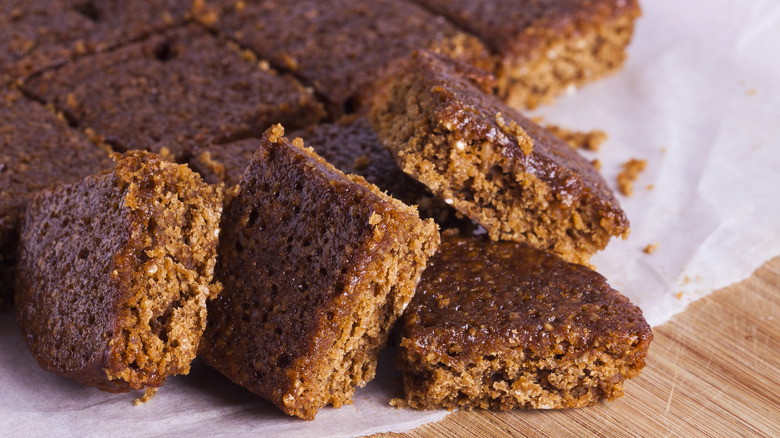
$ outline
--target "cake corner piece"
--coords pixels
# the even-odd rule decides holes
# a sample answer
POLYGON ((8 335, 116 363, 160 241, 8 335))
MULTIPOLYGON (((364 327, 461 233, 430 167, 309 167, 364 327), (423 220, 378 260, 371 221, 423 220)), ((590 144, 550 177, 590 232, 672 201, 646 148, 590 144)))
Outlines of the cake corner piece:
POLYGON ((118 157, 114 167, 75 183, 39 192, 28 206, 21 233, 16 293, 16 314, 29 348, 42 368, 105 391, 118 392, 161 386, 169 375, 187 374, 206 323, 206 300, 219 293, 219 284, 212 283, 222 205, 221 190, 206 184, 185 166, 167 162, 157 155, 133 150, 118 157))
POLYGON ((389 98, 376 104, 371 114, 373 124, 381 140, 392 152, 402 170, 424 184, 437 196, 485 228, 493 240, 525 241, 538 248, 555 252, 570 261, 586 263, 592 254, 606 246, 611 237, 626 234, 628 221, 615 196, 593 166, 566 144, 489 93, 490 76, 485 73, 427 51, 418 51, 403 73, 393 79, 389 98))
POLYGON ((242 177, 237 195, 229 201, 224 211, 217 277, 225 286, 222 295, 209 304, 209 321, 199 356, 234 382, 271 401, 286 413, 311 421, 322 406, 350 404, 354 390, 374 378, 377 356, 395 322, 410 301, 422 270, 438 245, 439 235, 435 223, 421 220, 416 210, 382 193, 359 176, 343 174, 303 145, 301 140, 288 141, 279 125, 268 129, 242 177))

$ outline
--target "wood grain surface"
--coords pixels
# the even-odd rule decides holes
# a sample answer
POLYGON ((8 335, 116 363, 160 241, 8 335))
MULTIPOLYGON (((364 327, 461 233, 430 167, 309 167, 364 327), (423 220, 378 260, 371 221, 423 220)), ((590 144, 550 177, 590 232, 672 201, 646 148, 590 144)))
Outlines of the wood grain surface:
POLYGON ((764 265, 746 281, 719 291, 695 303, 668 322, 654 329, 655 339, 650 349, 646 368, 640 376, 626 383, 624 398, 587 408, 558 411, 521 411, 499 412, 458 411, 438 423, 426 425, 406 434, 388 434, 379 436, 400 436, 412 438, 438 436, 526 436, 537 437, 592 436, 635 436, 780 437, 780 256, 764 265))

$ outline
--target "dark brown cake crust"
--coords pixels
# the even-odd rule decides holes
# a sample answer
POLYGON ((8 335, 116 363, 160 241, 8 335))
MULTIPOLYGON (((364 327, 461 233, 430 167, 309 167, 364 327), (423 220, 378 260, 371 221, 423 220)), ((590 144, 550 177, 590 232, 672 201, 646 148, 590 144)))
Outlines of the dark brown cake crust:
POLYGON ((169 375, 187 373, 206 322, 206 299, 218 292, 219 287, 211 284, 214 269, 222 198, 218 189, 206 184, 186 166, 169 163, 157 155, 134 151, 118 159, 114 169, 90 176, 76 183, 37 193, 28 206, 20 239, 17 284, 15 297, 17 318, 31 352, 42 368, 105 391, 120 392, 162 385, 169 375))
POLYGON ((195 0, 193 11, 194 17, 207 26, 217 30, 269 60, 278 69, 291 72, 313 86, 331 105, 331 110, 337 114, 352 106, 359 106, 362 98, 376 91, 374 87, 383 84, 385 76, 392 71, 397 60, 406 59, 416 49, 429 49, 452 56, 459 60, 489 69, 493 67, 493 59, 479 40, 460 31, 442 17, 431 14, 420 7, 404 1, 378 0, 367 2, 360 0, 310 0, 239 2, 231 0, 195 0))
POLYGON ((51 102, 84 129, 92 129, 118 150, 146 149, 166 155, 166 149, 178 160, 186 159, 194 145, 227 142, 251 136, 258 136, 273 123, 284 122, 297 128, 317 122, 325 113, 310 91, 289 76, 278 74, 259 61, 211 35, 194 24, 109 52, 86 57, 32 78, 24 85, 25 91, 43 101, 51 102))
POLYGON ((0 5, 0 77, 10 81, 22 79, 49 67, 59 65, 81 55, 107 50, 117 46, 184 23, 190 0, 1 0, 0 5))
POLYGON ((607 284, 602 276, 581 265, 567 263, 558 257, 516 242, 490 242, 479 237, 463 237, 445 234, 438 253, 431 258, 416 293, 399 326, 401 336, 398 366, 402 372, 407 402, 412 407, 421 409, 470 407, 506 410, 516 408, 565 408, 591 405, 602 399, 611 399, 623 395, 623 380, 637 376, 645 364, 645 356, 652 338, 652 333, 640 310, 607 284))
POLYGON ((12 302, 18 233, 18 226, 28 200, 36 192, 59 183, 65 184, 75 182, 88 175, 112 166, 108 152, 93 144, 81 133, 69 127, 64 120, 42 106, 25 98, 18 92, 0 88, 0 189, 0 258, 0 309, 7 307, 12 302))
POLYGON ((620 68, 625 60, 625 49, 632 37, 634 22, 641 13, 636 0, 442 0, 414 0, 431 10, 447 17, 459 26, 478 36, 501 58, 498 68, 498 94, 513 107, 534 107, 541 103, 547 103, 570 87, 575 87, 599 78, 620 68))
POLYGON ((432 221, 420 221, 417 211, 385 195, 358 176, 344 175, 296 140, 294 144, 283 138, 280 125, 267 131, 233 198, 228 201, 222 223, 217 279, 225 285, 222 295, 208 305, 209 319, 199 356, 236 383, 273 402, 286 413, 312 420, 319 408, 329 403, 337 407, 351 401, 353 391, 374 378, 377 354, 386 341, 390 329, 408 303, 427 260, 438 245, 439 235, 432 221))
POLYGON ((586 262, 593 253, 605 247, 611 237, 628 233, 628 221, 613 194, 596 170, 565 143, 515 111, 486 91, 490 84, 489 78, 479 71, 429 52, 417 52, 405 73, 394 80, 389 99, 374 108, 372 121, 380 137, 393 153, 401 169, 423 183, 436 195, 485 228, 493 239, 524 241, 540 249, 554 251, 570 261, 586 262))

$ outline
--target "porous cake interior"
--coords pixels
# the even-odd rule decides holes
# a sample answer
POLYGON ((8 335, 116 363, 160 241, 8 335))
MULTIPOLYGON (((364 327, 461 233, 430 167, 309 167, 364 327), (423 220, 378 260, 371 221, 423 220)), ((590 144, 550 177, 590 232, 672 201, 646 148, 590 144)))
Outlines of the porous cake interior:
POLYGON ((625 49, 632 38, 634 23, 639 11, 633 11, 596 25, 591 25, 591 29, 584 31, 576 31, 550 38, 525 56, 506 55, 498 68, 498 95, 511 106, 534 108, 541 104, 551 103, 554 97, 565 93, 569 87, 576 87, 614 72, 621 67, 626 57, 625 49))
POLYGON ((362 386, 375 375, 376 355, 387 339, 387 332, 411 298, 419 275, 439 238, 434 224, 420 221, 415 210, 383 195, 359 177, 348 178, 310 151, 290 144, 277 130, 259 150, 243 176, 239 193, 226 207, 219 253, 218 278, 224 282, 225 292, 209 306, 209 321, 201 356, 231 379, 275 403, 288 414, 311 420, 321 406, 349 404, 355 387, 362 386))
MULTIPOLYGON (((627 362, 623 354, 612 354, 608 351, 568 351, 565 343, 541 354, 518 345, 508 353, 497 353, 507 347, 497 347, 491 355, 486 348, 483 355, 459 357, 457 348, 451 348, 446 358, 437 357, 433 354, 422 354, 418 351, 403 350, 402 366, 404 385, 407 402, 412 408, 425 409, 443 407, 453 409, 463 407, 500 410, 519 408, 534 409, 559 409, 592 405, 601 399, 612 399, 622 396, 624 380, 638 375, 645 363, 627 362)), ((639 339, 635 338, 630 348, 638 348, 639 339)), ((410 341, 405 339, 400 346, 409 347, 410 341)))
POLYGON ((119 186, 123 195, 123 207, 129 210, 132 231, 124 252, 114 259, 119 277, 125 274, 126 297, 119 305, 118 330, 110 344, 111 351, 109 376, 123 379, 132 386, 161 385, 169 374, 187 374, 206 323, 206 299, 218 293, 219 286, 210 284, 213 277, 221 204, 221 196, 217 189, 204 184, 199 176, 184 166, 169 164, 156 157, 145 162, 120 162, 117 171, 119 186))
POLYGON ((585 191, 578 199, 561 195, 560 191, 530 172, 518 172, 518 162, 524 159, 518 152, 501 152, 502 142, 517 141, 523 151, 533 151, 534 141, 523 128, 533 129, 532 136, 545 141, 557 141, 537 127, 515 125, 508 114, 491 114, 487 124, 501 127, 493 130, 471 124, 468 119, 459 126, 448 122, 448 116, 436 112, 441 105, 436 91, 430 92, 431 83, 418 80, 416 75, 409 75, 396 84, 389 100, 374 113, 385 141, 396 153, 401 168, 424 184, 437 196, 484 227, 492 239, 524 241, 535 247, 555 252, 569 261, 585 263, 592 254, 605 247, 614 233, 621 234, 627 226, 619 220, 624 216, 609 213, 599 200, 591 200, 585 191))

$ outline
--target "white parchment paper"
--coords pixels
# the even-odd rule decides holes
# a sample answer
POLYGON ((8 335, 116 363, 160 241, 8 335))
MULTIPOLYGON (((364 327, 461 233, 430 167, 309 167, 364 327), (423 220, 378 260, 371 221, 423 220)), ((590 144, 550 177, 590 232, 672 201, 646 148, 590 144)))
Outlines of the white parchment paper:
MULTIPOLYGON (((749 276, 759 266, 780 252, 780 56, 780 3, 776 0, 733 1, 729 0, 646 0, 625 68, 619 74, 586 87, 534 113, 549 122, 580 130, 603 129, 611 136, 600 152, 589 155, 602 161, 602 172, 612 185, 622 163, 631 158, 647 159, 649 165, 637 183, 634 197, 620 199, 633 225, 628 241, 615 241, 592 261, 614 286, 642 307, 650 324, 659 325, 697 298, 749 276), (657 242, 657 252, 645 255, 641 249, 657 242)), ((387 401, 396 395, 391 351, 380 360, 379 377, 355 395, 355 404, 338 409, 324 408, 312 423, 287 417, 271 406, 196 361, 189 376, 171 378, 149 403, 134 408, 132 402, 139 394, 107 394, 42 371, 27 350, 11 313, 0 315, 0 436, 149 436, 187 434, 202 436, 350 436, 386 431, 402 431, 443 418, 447 412, 419 412, 390 408, 387 401)))

